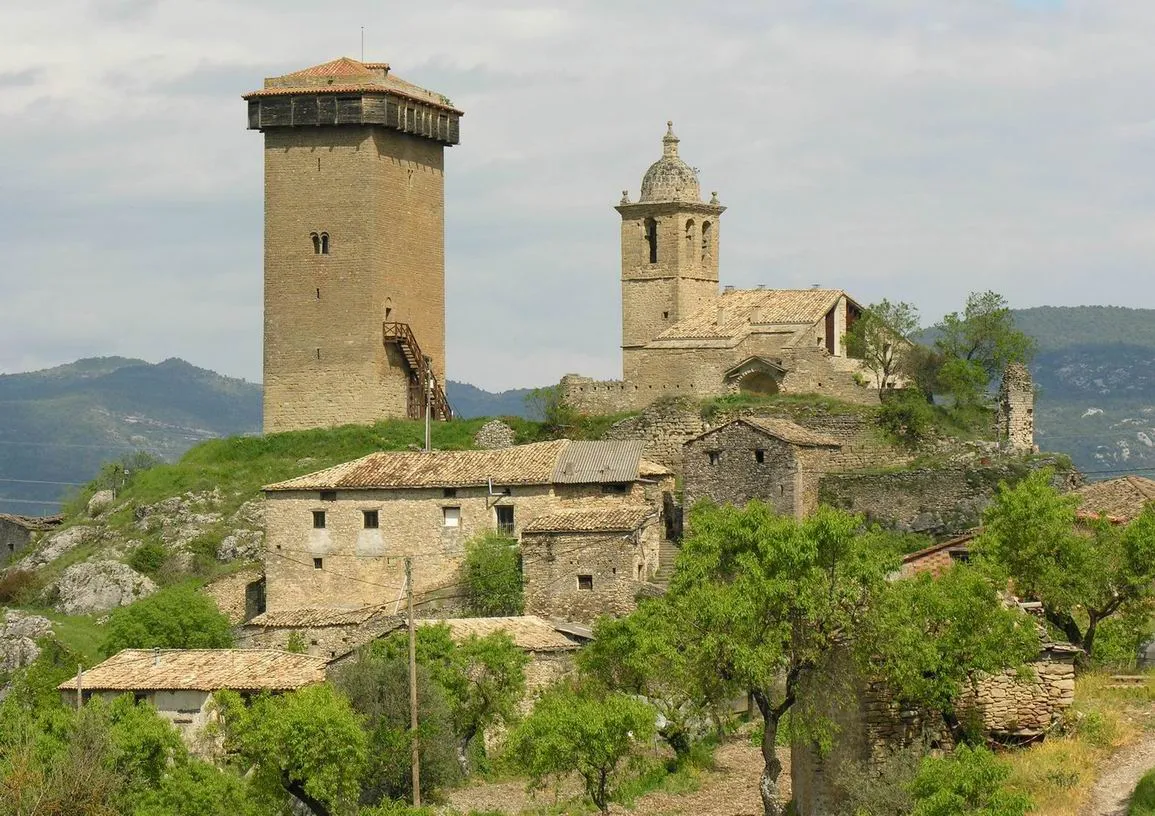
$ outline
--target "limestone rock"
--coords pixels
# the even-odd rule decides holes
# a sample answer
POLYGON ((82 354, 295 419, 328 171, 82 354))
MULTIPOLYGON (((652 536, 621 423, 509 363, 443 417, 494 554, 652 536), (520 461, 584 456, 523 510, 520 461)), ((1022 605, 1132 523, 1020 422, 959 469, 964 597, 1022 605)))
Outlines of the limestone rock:
POLYGON ((65 529, 48 537, 43 546, 34 552, 18 565, 20 569, 34 569, 47 565, 69 552, 84 544, 99 538, 100 532, 96 527, 80 525, 65 529))
POLYGON ((265 505, 263 500, 258 499, 248 501, 241 505, 238 509, 230 518, 230 525, 237 528, 247 528, 257 530, 263 530, 265 525, 265 505))
POLYGON ((155 504, 136 508, 137 527, 147 533, 157 533, 165 546, 171 549, 181 549, 222 521, 222 515, 219 511, 221 496, 218 488, 214 490, 171 497, 155 504))
POLYGON ((157 587, 150 579, 124 564, 113 561, 104 560, 79 563, 67 568, 55 585, 57 599, 54 607, 67 614, 88 614, 110 610, 127 605, 156 591, 157 587))
POLYGON ((94 518, 98 517, 112 506, 115 501, 115 493, 111 490, 102 490, 93 494, 88 503, 86 510, 89 517, 94 518))
POLYGON ((13 610, 7 610, 0 625, 0 673, 7 673, 31 664, 40 655, 40 650, 35 641, 51 633, 53 624, 46 618, 13 610))
POLYGON ((238 530, 224 538, 218 548, 217 553, 218 560, 225 562, 237 560, 259 560, 263 551, 264 543, 264 535, 262 531, 256 530, 238 530))
POLYGON ((474 438, 475 445, 482 449, 494 449, 510 447, 515 445, 516 433, 512 427, 500 420, 495 419, 488 422, 481 427, 474 438))

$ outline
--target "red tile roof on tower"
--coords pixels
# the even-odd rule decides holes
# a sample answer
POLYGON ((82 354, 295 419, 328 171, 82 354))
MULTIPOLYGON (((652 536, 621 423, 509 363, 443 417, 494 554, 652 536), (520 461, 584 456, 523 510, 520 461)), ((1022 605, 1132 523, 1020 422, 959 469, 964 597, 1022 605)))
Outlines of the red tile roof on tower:
POLYGON ((399 96, 461 115, 461 111, 453 107, 444 95, 418 86, 392 74, 388 62, 363 62, 347 57, 342 57, 335 60, 279 76, 265 78, 264 88, 242 95, 245 100, 274 96, 290 96, 318 94, 340 94, 385 93, 399 96))

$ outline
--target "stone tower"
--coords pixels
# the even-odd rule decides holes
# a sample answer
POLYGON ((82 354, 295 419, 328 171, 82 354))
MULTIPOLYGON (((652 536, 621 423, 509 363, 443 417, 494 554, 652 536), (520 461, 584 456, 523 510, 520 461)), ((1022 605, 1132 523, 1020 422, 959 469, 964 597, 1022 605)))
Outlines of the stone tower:
POLYGON ((627 190, 617 208, 622 218, 621 246, 622 262, 622 321, 623 375, 626 380, 635 379, 640 349, 679 320, 710 304, 718 295, 719 218, 725 208, 719 205, 715 193, 709 203, 702 203, 697 173, 678 156, 678 140, 669 121, 661 158, 649 167, 643 178, 638 202, 630 203, 627 190))
POLYGON ((1026 366, 1020 363, 1010 363, 1004 371, 998 397, 996 439, 1003 449, 1013 453, 1030 453, 1035 451, 1033 422, 1034 390, 1032 378, 1026 366))
POLYGON ((388 65, 343 58, 265 81, 263 89, 247 94, 248 128, 264 133, 265 179, 264 278, 264 431, 269 432, 424 416, 428 383, 435 418, 449 418, 449 408, 443 394, 445 333, 444 270, 444 146, 458 144, 460 112, 443 96, 394 77, 388 65))

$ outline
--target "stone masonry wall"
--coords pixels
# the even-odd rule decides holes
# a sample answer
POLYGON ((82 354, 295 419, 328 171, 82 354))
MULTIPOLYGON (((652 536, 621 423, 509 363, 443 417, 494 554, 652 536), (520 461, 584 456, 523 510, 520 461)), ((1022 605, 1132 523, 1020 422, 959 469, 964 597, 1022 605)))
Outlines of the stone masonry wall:
POLYGON ((998 398, 996 438, 1004 449, 1013 453, 1029 453, 1035 450, 1033 417, 1034 403, 1034 387, 1030 373, 1026 366, 1019 363, 1011 363, 1004 372, 998 398))
POLYGON ((0 567, 5 565, 28 549, 33 539, 33 533, 25 526, 12 520, 0 516, 0 567))
POLYGON ((444 227, 443 150, 439 143, 378 127, 346 126, 338 127, 276 128, 265 131, 265 277, 264 396, 266 432, 374 421, 406 415, 408 372, 394 345, 386 349, 382 334, 383 321, 408 323, 440 379, 444 377, 444 227), (330 253, 315 254, 310 233, 328 233, 330 253))
POLYGON ((652 404, 636 417, 631 417, 614 424, 606 434, 605 438, 618 440, 639 439, 645 443, 644 458, 663 465, 680 474, 682 467, 682 446, 689 439, 705 431, 709 427, 702 418, 698 406, 687 400, 667 400, 652 404))
POLYGON ((250 585, 263 580, 264 576, 263 570, 256 568, 250 568, 228 575, 208 583, 200 589, 201 593, 213 599, 219 609, 229 620, 230 624, 237 625, 263 611, 252 609, 249 600, 251 596, 250 585))
POLYGON ((753 498, 770 504, 780 514, 800 518, 804 501, 797 447, 759 432, 744 424, 733 424, 687 443, 684 448, 683 477, 685 507, 691 507, 704 498, 719 504, 743 505, 753 498), (762 452, 762 462, 757 461, 756 452, 762 452))

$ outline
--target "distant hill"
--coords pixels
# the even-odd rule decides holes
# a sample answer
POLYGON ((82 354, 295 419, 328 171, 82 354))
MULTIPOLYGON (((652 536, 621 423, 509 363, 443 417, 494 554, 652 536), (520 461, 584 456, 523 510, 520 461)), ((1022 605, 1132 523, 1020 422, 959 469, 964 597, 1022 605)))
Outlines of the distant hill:
POLYGON ((447 396, 456 416, 465 419, 487 416, 514 416, 527 417, 528 413, 525 404, 525 398, 533 389, 516 389, 493 393, 481 389, 469 384, 448 380, 446 384, 447 396))
POLYGON ((105 462, 142 449, 166 459, 174 459, 198 441, 216 437, 259 432, 261 423, 261 386, 246 381, 225 377, 174 358, 155 364, 132 358, 107 357, 87 359, 41 371, 0 376, 0 512, 39 514, 55 512, 54 503, 72 483, 89 481, 105 462))

